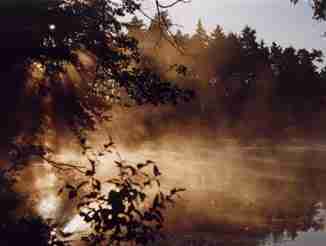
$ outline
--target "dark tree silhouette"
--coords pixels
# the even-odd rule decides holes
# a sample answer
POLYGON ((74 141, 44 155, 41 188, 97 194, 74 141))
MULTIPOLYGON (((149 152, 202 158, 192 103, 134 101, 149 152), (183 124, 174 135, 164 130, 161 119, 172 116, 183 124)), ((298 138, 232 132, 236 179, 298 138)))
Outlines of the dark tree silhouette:
POLYGON ((183 48, 183 53, 172 52, 167 40, 156 38, 145 38, 154 36, 153 32, 145 28, 140 43, 142 47, 142 51, 148 58, 149 63, 156 65, 151 66, 166 76, 174 77, 172 73, 166 73, 173 64, 170 60, 186 65, 187 69, 187 76, 177 80, 181 84, 195 89, 198 95, 197 100, 179 110, 185 112, 184 117, 191 119, 193 115, 199 114, 207 126, 217 127, 220 123, 221 127, 230 126, 234 129, 246 122, 247 133, 251 132, 252 136, 272 135, 280 137, 285 131, 293 126, 300 131, 306 128, 313 128, 311 118, 320 117, 324 104, 325 92, 324 79, 318 68, 323 56, 322 52, 317 50, 310 51, 303 49, 298 50, 292 47, 282 47, 276 43, 269 45, 257 39, 255 30, 246 26, 240 34, 233 33, 225 34, 219 25, 212 33, 208 34, 200 21, 197 30, 192 36, 188 37, 180 31, 175 34, 175 39, 183 48), (154 46, 159 46, 154 55, 150 50, 154 46))
MULTIPOLYGON (((0 99, 0 110, 7 119, 1 129, 7 129, 3 132, 5 145, 10 146, 11 167, 4 174, 14 176, 32 160, 36 159, 47 163, 61 173, 74 172, 82 183, 65 185, 70 199, 77 199, 79 189, 83 188, 83 196, 79 197, 78 208, 82 217, 90 224, 94 231, 85 240, 91 245, 98 245, 100 240, 118 244, 124 241, 132 241, 138 244, 145 244, 156 237, 163 224, 163 216, 160 211, 166 202, 173 202, 172 198, 181 190, 174 189, 166 195, 159 189, 152 202, 146 198, 146 188, 154 182, 160 187, 159 177, 161 174, 156 164, 151 161, 133 167, 120 160, 115 162, 120 171, 117 179, 110 181, 118 190, 112 190, 106 194, 101 190, 102 184, 96 177, 95 159, 89 159, 89 167, 57 162, 54 158, 56 146, 50 141, 57 132, 63 129, 72 131, 79 141, 83 156, 88 156, 91 147, 87 138, 87 131, 96 129, 97 124, 108 120, 107 113, 114 103, 123 104, 125 98, 129 105, 177 103, 181 100, 188 100, 193 96, 191 91, 181 89, 170 81, 162 79, 152 68, 143 66, 136 40, 126 33, 127 23, 122 22, 123 17, 132 15, 141 10, 140 0, 125 0, 118 3, 107 0, 33 0, 4 1, 0 5, 0 48, 2 56, 0 67, 0 72, 3 83, 0 99), (87 206, 95 202, 98 207, 94 213, 82 212, 83 208, 93 210, 87 206), (141 170, 149 165, 153 169, 149 175, 141 170), (148 208, 138 209, 142 203, 149 203, 148 208), (16 119, 22 119, 17 123, 13 123, 16 119)), ((21 235, 26 237, 26 243, 33 245, 65 245, 70 243, 55 237, 67 237, 60 231, 53 233, 53 228, 40 219, 27 217, 17 222, 1 220, 1 245, 17 245, 17 238, 7 239, 13 236, 21 235)), ((163 16, 167 7, 156 1, 158 16, 163 16)), ((111 153, 112 140, 103 146, 106 153, 111 153)), ((166 19, 162 24, 161 20, 156 24, 163 30, 167 25, 166 19)))
MULTIPOLYGON (((314 18, 318 20, 326 20, 326 1, 324 0, 313 0, 312 2, 311 0, 313 11, 314 9, 314 18)), ((300 1, 298 0, 289 0, 293 3, 296 4, 300 1)))
MULTIPOLYGON (((2 60, 1 70, 5 77, 17 83, 7 82, 3 98, 3 111, 14 112, 19 100, 15 100, 28 85, 22 82, 24 76, 33 68, 42 74, 38 80, 33 78, 32 86, 36 87, 33 92, 33 98, 29 98, 30 106, 27 110, 32 110, 36 113, 42 114, 44 98, 49 98, 53 99, 54 110, 62 110, 61 120, 71 125, 92 128, 95 123, 95 118, 99 119, 107 109, 108 103, 113 99, 119 99, 115 93, 119 88, 123 89, 131 99, 140 104, 147 103, 159 104, 177 100, 178 97, 188 97, 185 93, 166 81, 162 81, 157 75, 150 70, 145 68, 140 69, 137 65, 139 61, 139 54, 136 40, 127 35, 123 30, 125 26, 119 19, 140 9, 139 3, 132 1, 124 1, 119 5, 106 0, 86 1, 34 1, 22 1, 2 3, 1 26, 2 38, 0 42, 1 52, 5 55, 2 60), (82 76, 82 84, 68 83, 69 79, 65 79, 69 69, 82 76), (93 66, 85 67, 80 59, 83 52, 94 57, 93 66), (13 110, 7 110, 7 105, 12 106, 13 110), (9 28, 7 23, 12 23, 9 28), (64 104, 64 110, 60 108, 64 104)), ((35 130, 40 126, 30 127, 35 130)), ((42 122, 33 122, 40 125, 42 122)))

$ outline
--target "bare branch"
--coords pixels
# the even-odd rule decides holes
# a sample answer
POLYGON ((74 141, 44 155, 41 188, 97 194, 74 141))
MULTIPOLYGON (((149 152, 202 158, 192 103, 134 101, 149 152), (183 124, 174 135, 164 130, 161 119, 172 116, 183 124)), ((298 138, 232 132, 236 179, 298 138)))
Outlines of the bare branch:
POLYGON ((59 162, 55 161, 43 156, 40 156, 41 159, 47 162, 47 163, 55 168, 63 171, 72 170, 76 171, 80 173, 85 174, 85 171, 82 170, 86 169, 86 167, 72 164, 61 162, 59 162))
POLYGON ((169 4, 164 5, 160 3, 158 2, 160 1, 156 1, 159 7, 160 8, 164 9, 165 8, 169 8, 174 6, 180 3, 189 3, 192 1, 190 0, 175 0, 175 1, 169 4))

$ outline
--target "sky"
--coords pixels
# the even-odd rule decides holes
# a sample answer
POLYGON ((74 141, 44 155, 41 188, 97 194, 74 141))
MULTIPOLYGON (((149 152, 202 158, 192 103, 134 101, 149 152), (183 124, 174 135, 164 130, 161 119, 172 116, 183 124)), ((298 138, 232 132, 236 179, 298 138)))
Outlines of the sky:
MULTIPOLYGON (((169 12, 174 23, 182 26, 181 29, 186 33, 190 33, 194 31, 196 27, 196 23, 201 19, 206 29, 210 32, 219 24, 224 28, 225 32, 240 32, 246 24, 257 30, 258 39, 263 39, 269 44, 275 41, 283 46, 292 46, 296 48, 321 49, 326 55, 326 37, 322 37, 323 33, 326 32, 326 22, 317 21, 312 19, 313 12, 307 0, 301 0, 300 4, 294 5, 288 0, 191 0, 191 2, 186 4, 181 4, 170 9, 169 12)), ((172 2, 172 0, 162 0, 162 2, 172 2)))

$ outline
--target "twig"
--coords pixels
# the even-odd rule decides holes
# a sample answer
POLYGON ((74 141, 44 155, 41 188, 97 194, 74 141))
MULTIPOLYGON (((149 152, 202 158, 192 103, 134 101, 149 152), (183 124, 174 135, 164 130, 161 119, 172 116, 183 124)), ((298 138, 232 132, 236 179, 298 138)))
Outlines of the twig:
POLYGON ((174 6, 180 3, 189 3, 192 1, 190 0, 175 0, 175 1, 169 4, 164 5, 160 3, 158 2, 160 1, 156 1, 159 7, 162 8, 169 8, 174 6))
POLYGON ((85 171, 82 170, 87 168, 83 166, 81 166, 75 165, 62 162, 58 162, 50 159, 43 156, 40 156, 41 159, 45 161, 52 166, 60 170, 64 171, 71 170, 69 169, 77 171, 83 174, 85 174, 85 171))

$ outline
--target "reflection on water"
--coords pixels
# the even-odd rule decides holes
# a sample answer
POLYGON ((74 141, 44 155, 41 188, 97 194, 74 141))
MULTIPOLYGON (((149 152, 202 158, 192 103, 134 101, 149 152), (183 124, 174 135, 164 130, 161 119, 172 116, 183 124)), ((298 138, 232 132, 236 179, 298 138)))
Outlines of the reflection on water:
POLYGON ((326 237, 323 232, 325 212, 323 210, 326 199, 325 187, 326 183, 326 145, 314 143, 300 143, 245 145, 224 142, 214 144, 197 143, 181 140, 179 144, 157 145, 153 143, 146 143, 133 153, 124 152, 128 159, 139 161, 143 158, 159 160, 165 177, 165 182, 171 186, 180 186, 188 188, 178 205, 170 212, 167 222, 167 237, 158 245, 236 245, 261 246, 280 245, 284 246, 299 245, 318 245, 318 241, 326 243, 326 237))
POLYGON ((262 246, 305 246, 309 245, 316 246, 324 246, 326 241, 326 236, 325 232, 308 232, 300 234, 295 240, 283 240, 283 242, 279 243, 268 242, 262 246))

